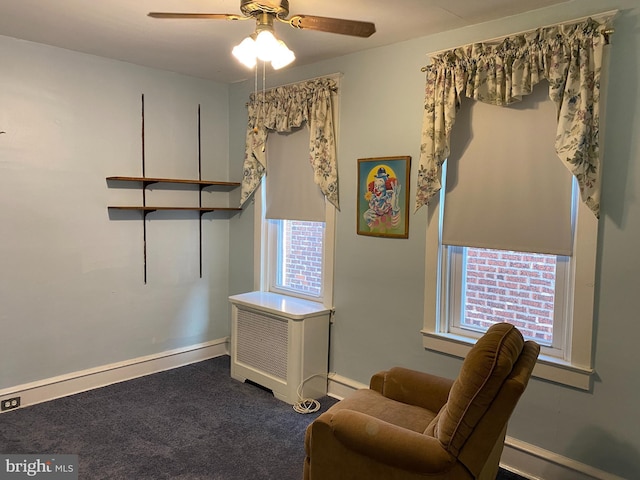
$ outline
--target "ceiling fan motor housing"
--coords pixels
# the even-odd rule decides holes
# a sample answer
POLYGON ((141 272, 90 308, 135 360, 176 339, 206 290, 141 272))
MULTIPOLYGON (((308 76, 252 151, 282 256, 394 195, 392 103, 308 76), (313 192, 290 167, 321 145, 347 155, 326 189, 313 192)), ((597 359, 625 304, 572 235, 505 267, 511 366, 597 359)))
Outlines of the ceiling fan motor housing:
POLYGON ((260 2, 248 0, 241 0, 241 5, 240 9, 243 14, 250 17, 254 17, 264 13, 270 13, 281 19, 286 18, 289 13, 289 4, 288 0, 273 1, 265 0, 260 2))

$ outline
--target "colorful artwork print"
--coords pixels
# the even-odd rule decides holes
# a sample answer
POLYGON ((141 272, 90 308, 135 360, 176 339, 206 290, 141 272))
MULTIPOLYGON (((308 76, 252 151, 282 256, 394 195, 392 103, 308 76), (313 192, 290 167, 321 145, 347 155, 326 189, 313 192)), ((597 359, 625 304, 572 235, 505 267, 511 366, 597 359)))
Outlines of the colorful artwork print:
POLYGON ((410 167, 410 157, 381 157, 381 158, 358 159, 358 210, 357 233, 363 235, 408 238, 408 186, 410 167))

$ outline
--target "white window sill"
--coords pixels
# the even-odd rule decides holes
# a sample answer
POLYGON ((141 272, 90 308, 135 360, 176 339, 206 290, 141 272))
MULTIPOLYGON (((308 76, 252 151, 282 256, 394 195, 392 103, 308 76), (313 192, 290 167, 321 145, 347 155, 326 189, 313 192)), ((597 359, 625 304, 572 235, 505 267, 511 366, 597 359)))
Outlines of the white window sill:
MULTIPOLYGON (((593 373, 593 369, 575 365, 557 358, 544 355, 540 355, 538 359, 532 375, 537 378, 543 379, 584 390, 589 390, 591 386, 591 377, 593 373)), ((464 359, 475 342, 474 339, 458 335, 445 333, 439 333, 422 330, 424 348, 438 352, 459 357, 464 359)))

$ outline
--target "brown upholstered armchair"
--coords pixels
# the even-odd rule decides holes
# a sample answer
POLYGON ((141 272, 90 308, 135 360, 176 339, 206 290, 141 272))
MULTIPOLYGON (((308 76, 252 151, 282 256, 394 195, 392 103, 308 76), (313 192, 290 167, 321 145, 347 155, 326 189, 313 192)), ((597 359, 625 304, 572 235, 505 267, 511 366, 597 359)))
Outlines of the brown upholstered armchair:
POLYGON ((314 421, 306 430, 304 480, 383 479, 488 479, 495 480, 503 447, 508 420, 527 384, 539 352, 540 346, 532 341, 525 341, 517 327, 501 322, 491 327, 469 352, 455 381, 399 367, 375 374, 371 379, 370 388, 359 390, 336 404, 314 421))

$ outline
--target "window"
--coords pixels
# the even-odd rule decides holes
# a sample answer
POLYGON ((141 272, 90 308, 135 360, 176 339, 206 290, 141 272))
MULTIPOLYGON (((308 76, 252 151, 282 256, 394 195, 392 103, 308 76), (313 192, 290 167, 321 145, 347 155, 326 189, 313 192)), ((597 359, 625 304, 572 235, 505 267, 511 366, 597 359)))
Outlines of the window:
POLYGON ((287 134, 271 133, 267 140, 267 155, 270 162, 270 168, 263 182, 264 210, 261 214, 263 236, 260 241, 265 247, 261 258, 262 272, 261 289, 325 303, 332 300, 331 295, 330 275, 333 271, 326 266, 333 261, 332 244, 333 226, 326 227, 335 215, 333 206, 327 202, 313 179, 313 172, 307 160, 309 148, 309 129, 302 128, 287 134), (291 178, 297 179, 292 183, 291 178))
MULTIPOLYGON (((570 257, 501 251, 444 245, 440 242, 439 205, 430 205, 427 237, 425 310, 424 347, 464 358, 474 342, 491 323, 505 321, 515 324, 525 335, 541 344, 541 353, 533 375, 583 389, 589 389, 592 370, 592 342, 597 220, 583 202, 577 202, 573 253, 570 257), (519 275, 526 277, 534 269, 533 260, 548 262, 548 267, 555 268, 555 276, 550 269, 543 277, 553 276, 554 286, 535 283, 542 293, 534 300, 536 309, 518 317, 517 312, 523 310, 513 298, 507 300, 497 298, 507 287, 503 284, 494 291, 486 280, 481 281, 475 269, 482 256, 489 257, 502 254, 503 260, 484 258, 488 264, 502 265, 505 256, 516 265, 519 259, 525 260, 518 268, 519 275), (488 307, 479 306, 471 293, 480 291, 473 284, 485 283, 483 293, 489 301, 488 307), (526 328, 534 325, 538 334, 526 328), (551 322, 548 316, 552 309, 554 314, 551 322), (550 323, 553 323, 553 329, 548 336, 550 323), (486 316, 480 318, 477 311, 486 316)), ((495 270, 496 281, 502 274, 495 270)))
MULTIPOLYGON (((515 324, 526 337, 537 341, 543 348, 533 375, 588 390, 592 371, 592 338, 597 220, 586 206, 579 200, 575 180, 570 179, 569 195, 551 203, 551 207, 565 204, 569 213, 566 218, 557 221, 569 226, 567 233, 553 238, 558 232, 556 220, 547 219, 555 213, 547 211, 535 220, 526 220, 520 228, 518 218, 500 221, 487 228, 491 222, 513 213, 528 219, 529 212, 512 196, 527 194, 517 184, 519 178, 497 179, 491 163, 500 155, 482 155, 468 147, 464 154, 475 153, 469 164, 478 165, 478 158, 483 158, 481 169, 490 171, 485 183, 478 178, 483 172, 473 172, 456 163, 460 156, 449 167, 445 164, 439 201, 428 208, 424 344, 426 348, 464 357, 477 338, 492 324, 503 321, 515 324), (466 181, 470 177, 474 188, 479 184, 504 186, 508 183, 511 188, 492 188, 506 193, 507 197, 487 209, 496 192, 484 193, 469 190, 466 181), (454 187, 447 189, 447 170, 454 167, 454 187), (470 203, 479 204, 489 212, 474 212, 469 217, 470 203), (531 229, 532 224, 538 232, 522 234, 514 230, 531 229), (506 205, 511 212, 495 214, 498 207, 506 205), (542 235, 530 245, 528 240, 542 231, 542 235), (445 211, 456 208, 455 213, 445 211)), ((510 167, 527 153, 514 150, 513 142, 504 149, 510 167)), ((473 132, 474 142, 480 142, 481 131, 471 119, 467 119, 468 130, 473 132)), ((524 149, 535 152, 533 160, 540 170, 541 147, 531 148, 530 139, 524 149)), ((562 164, 554 155, 549 155, 549 169, 562 164)), ((521 143, 516 127, 509 126, 508 130, 521 143)), ((498 131, 497 121, 487 121, 485 113, 485 122, 498 131)), ((545 195, 556 188, 543 183, 545 195)), ((503 109, 487 106, 494 109, 490 114, 500 115, 503 109)), ((533 142, 549 142, 546 138, 534 138, 533 142)), ((456 148, 452 145, 452 155, 456 155, 456 148)), ((521 172, 525 165, 515 167, 521 172)), ((529 180, 529 175, 520 176, 529 180)))

